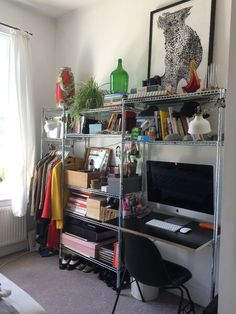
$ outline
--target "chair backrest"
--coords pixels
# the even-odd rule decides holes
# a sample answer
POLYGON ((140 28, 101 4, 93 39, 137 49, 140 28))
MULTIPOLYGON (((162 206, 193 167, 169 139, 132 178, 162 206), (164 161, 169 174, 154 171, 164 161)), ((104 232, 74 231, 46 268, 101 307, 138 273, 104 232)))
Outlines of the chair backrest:
POLYGON ((144 284, 152 286, 159 287, 171 284, 171 281, 168 274, 164 263, 160 253, 158 249, 152 241, 148 238, 137 235, 132 234, 127 232, 128 233, 124 233, 124 257, 125 265, 131 276, 132 276, 138 281, 144 284))

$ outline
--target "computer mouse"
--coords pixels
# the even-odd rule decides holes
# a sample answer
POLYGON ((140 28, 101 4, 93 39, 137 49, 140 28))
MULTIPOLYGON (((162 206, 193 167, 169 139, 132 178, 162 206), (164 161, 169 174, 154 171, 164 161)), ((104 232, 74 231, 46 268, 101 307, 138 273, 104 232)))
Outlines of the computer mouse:
POLYGON ((186 227, 184 227, 179 230, 179 231, 184 234, 188 233, 193 229, 186 227))

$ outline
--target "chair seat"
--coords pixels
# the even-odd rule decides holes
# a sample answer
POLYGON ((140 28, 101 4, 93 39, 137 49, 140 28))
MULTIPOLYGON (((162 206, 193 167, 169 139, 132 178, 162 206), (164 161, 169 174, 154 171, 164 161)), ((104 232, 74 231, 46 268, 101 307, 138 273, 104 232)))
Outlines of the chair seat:
POLYGON ((165 265, 169 276, 171 280, 171 284, 175 286, 178 286, 183 284, 189 280, 190 278, 191 280, 192 275, 190 271, 184 267, 176 264, 172 262, 164 260, 165 265))

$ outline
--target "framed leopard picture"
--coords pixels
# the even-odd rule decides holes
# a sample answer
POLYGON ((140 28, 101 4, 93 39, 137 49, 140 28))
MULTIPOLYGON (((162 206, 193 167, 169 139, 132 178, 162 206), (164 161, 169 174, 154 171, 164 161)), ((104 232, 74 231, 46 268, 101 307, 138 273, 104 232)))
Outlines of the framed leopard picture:
POLYGON ((176 3, 155 10, 150 13, 149 53, 148 58, 148 79, 155 78, 160 84, 162 88, 167 88, 171 87, 174 91, 178 91, 180 85, 185 86, 189 80, 191 64, 193 64, 202 85, 207 78, 208 66, 212 63, 213 55, 214 28, 215 16, 216 0, 183 0, 176 3))

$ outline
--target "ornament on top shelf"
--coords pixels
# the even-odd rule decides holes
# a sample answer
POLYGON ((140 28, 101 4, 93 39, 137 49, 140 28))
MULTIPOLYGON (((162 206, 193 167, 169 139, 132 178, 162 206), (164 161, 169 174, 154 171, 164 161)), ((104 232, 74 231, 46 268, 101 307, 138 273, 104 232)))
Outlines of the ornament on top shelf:
POLYGON ((193 58, 191 61, 190 59, 189 72, 189 79, 186 86, 182 87, 183 91, 189 93, 191 93, 197 91, 200 87, 200 79, 197 73, 196 66, 196 62, 193 58))
POLYGON ((58 107, 69 107, 73 101, 73 98, 75 94, 75 89, 74 76, 72 72, 70 67, 62 67, 64 68, 60 68, 56 83, 56 100, 58 107))

